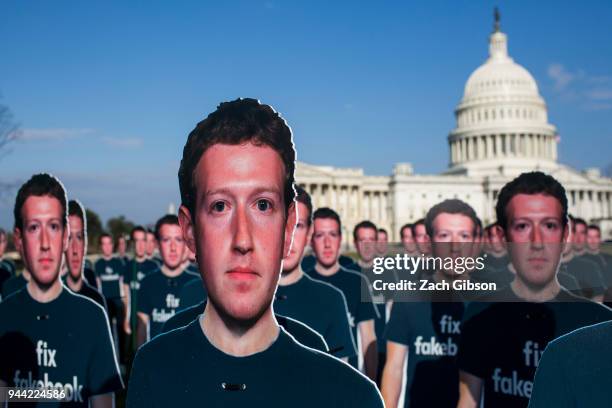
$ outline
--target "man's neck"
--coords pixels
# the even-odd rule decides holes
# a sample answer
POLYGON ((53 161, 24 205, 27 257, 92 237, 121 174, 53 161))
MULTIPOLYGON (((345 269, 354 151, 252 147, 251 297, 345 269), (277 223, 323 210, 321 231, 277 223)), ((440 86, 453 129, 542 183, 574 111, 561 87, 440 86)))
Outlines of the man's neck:
POLYGON ((336 260, 336 262, 330 266, 328 267, 325 266, 321 264, 317 261, 315 265, 315 271, 321 275, 326 276, 331 276, 335 274, 339 271, 340 267, 340 263, 336 260))
POLYGON ((137 256, 137 254, 135 257, 135 261, 139 263, 140 263, 144 262, 147 258, 147 257, 143 255, 144 256, 137 256))
POLYGON ((594 250, 589 248, 588 250, 587 248, 587 252, 592 255, 599 255, 600 251, 600 249, 599 248, 595 249, 594 250))
POLYGON ((31 297, 38 302, 42 303, 46 303, 50 302, 54 300, 61 294, 63 287, 60 280, 58 275, 58 278, 48 287, 44 288, 39 286, 34 280, 35 279, 30 279, 26 287, 31 297))
POLYGON ((563 263, 567 263, 571 261, 574 257, 574 252, 572 251, 568 251, 570 252, 563 253, 562 256, 562 261, 563 263))
POLYGON ((579 250, 575 249, 573 251, 575 255, 576 256, 578 257, 584 255, 586 252, 586 250, 587 249, 583 248, 579 250))
POLYGON ((438 282, 449 281, 454 281, 467 280, 469 275, 467 274, 469 273, 458 274, 453 272, 450 276, 442 271, 437 269, 435 273, 434 271, 433 277, 434 281, 438 282))
POLYGON ((108 261, 112 259, 112 254, 110 255, 104 255, 102 256, 104 260, 108 261))
POLYGON ((505 251, 500 251, 496 252, 492 251, 490 252, 486 252, 487 255, 497 259, 500 259, 507 256, 507 251, 503 250, 505 251))
POLYGON ((299 263, 298 264, 295 269, 286 273, 282 273, 279 280, 279 286, 288 286, 296 283, 302 278, 304 274, 299 263))
POLYGON ((68 272, 66 281, 68 286, 71 290, 75 292, 79 292, 81 290, 83 283, 82 276, 82 272, 76 280, 74 280, 70 272, 68 272))
POLYGON ((366 262, 360 258, 357 262, 358 265, 362 268, 367 269, 372 268, 373 262, 373 260, 366 262))
POLYGON ((166 276, 169 277, 176 277, 180 275, 184 270, 184 266, 183 264, 179 264, 176 268, 172 269, 165 264, 163 264, 161 268, 161 272, 166 276))
POLYGON ((540 303, 549 301, 553 299, 557 296, 561 289, 556 277, 548 284, 544 288, 534 289, 525 284, 517 275, 517 278, 512 282, 510 286, 515 295, 524 300, 530 302, 535 302, 540 303))
POLYGON ((272 312, 272 308, 270 306, 255 324, 248 327, 241 326, 230 322, 225 322, 217 312, 211 301, 207 301, 204 313, 199 320, 202 331, 212 345, 219 350, 227 354, 237 357, 243 357, 264 351, 274 343, 278 337, 280 330, 272 312))

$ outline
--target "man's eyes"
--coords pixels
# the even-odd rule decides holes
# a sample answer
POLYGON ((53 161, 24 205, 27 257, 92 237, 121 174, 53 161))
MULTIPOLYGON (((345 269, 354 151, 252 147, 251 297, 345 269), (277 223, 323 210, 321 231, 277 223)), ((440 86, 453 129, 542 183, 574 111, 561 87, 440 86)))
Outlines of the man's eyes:
MULTIPOLYGON (((270 200, 266 199, 258 199, 255 204, 258 211, 265 212, 269 211, 274 208, 273 204, 270 200)), ((211 212, 222 213, 228 209, 228 204, 223 201, 215 201, 211 206, 211 212)))
POLYGON ((212 204, 211 208, 213 212, 222 212, 225 210, 226 206, 226 204, 222 201, 217 201, 212 204))
POLYGON ((261 199, 257 200, 257 207, 260 211, 264 212, 269 210, 272 209, 272 204, 270 200, 264 199, 261 199))
POLYGON ((524 230, 529 226, 525 223, 517 223, 514 228, 519 231, 523 231, 524 230))

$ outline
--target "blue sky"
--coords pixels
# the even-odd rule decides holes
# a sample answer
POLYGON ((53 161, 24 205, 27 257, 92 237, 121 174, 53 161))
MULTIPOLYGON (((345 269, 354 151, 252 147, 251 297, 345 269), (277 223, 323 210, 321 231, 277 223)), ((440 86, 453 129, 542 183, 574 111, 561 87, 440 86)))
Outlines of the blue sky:
MULTIPOLYGON (((469 74, 486 59, 494 5, 499 5, 511 56, 533 74, 548 105, 549 117, 561 135, 560 160, 579 169, 608 166, 612 160, 612 23, 612 5, 609 1, 571 2, 490 1, 348 2, 288 2, 270 1, 220 2, 129 2, 4 1, 2 7, 0 75, 0 102, 9 106, 24 131, 24 139, 12 147, 11 153, 0 158, 1 181, 23 181, 35 172, 49 171, 62 178, 70 194, 104 217, 122 214, 139 223, 151 223, 166 210, 169 202, 179 202, 176 172, 187 133, 220 102, 242 96, 255 97, 276 107, 292 126, 300 160, 310 163, 364 168, 368 174, 391 174, 394 162, 411 161, 417 173, 438 173, 448 166, 447 134, 454 126, 453 110, 459 101, 469 74)), ((12 226, 12 195, 0 203, 0 227, 12 226)))

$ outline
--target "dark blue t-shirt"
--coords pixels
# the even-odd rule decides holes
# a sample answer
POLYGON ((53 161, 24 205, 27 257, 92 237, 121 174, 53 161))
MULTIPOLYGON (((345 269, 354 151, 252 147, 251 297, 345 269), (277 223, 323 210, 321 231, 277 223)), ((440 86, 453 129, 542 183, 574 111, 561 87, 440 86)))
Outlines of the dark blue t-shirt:
POLYGON ((75 291, 70 288, 67 283, 68 275, 65 275, 62 279, 64 286, 74 293, 84 296, 92 300, 101 306, 106 313, 108 313, 107 305, 104 297, 96 289, 91 286, 84 280, 82 280, 82 284, 79 291, 75 291))
POLYGON ((307 325, 319 333, 325 338, 332 355, 340 358, 345 357, 351 357, 356 355, 356 346, 352 334, 348 319, 346 301, 341 291, 329 284, 315 280, 304 274, 298 281, 293 284, 285 286, 278 285, 273 306, 275 312, 295 319, 307 325))
POLYGON ((181 305, 181 299, 180 294, 185 284, 196 278, 193 274, 185 271, 174 277, 169 277, 159 271, 147 275, 141 283, 138 295, 138 312, 142 312, 149 316, 149 338, 153 338, 160 333, 164 323, 175 314, 181 305))
POLYGON ((99 278, 101 282, 101 293, 108 299, 116 299, 127 295, 123 293, 123 289, 121 285, 121 280, 125 275, 125 264, 118 258, 112 258, 108 260, 101 258, 95 263, 94 270, 97 278, 99 278))
MULTIPOLYGON (((10 272, 6 269, 0 267, 0 295, 1 295, 1 290, 5 282, 9 280, 12 276, 10 272)), ((0 296, 0 302, 2 299, 2 297, 0 296)))
POLYGON ((199 274, 195 275, 195 279, 187 283, 183 288, 180 294, 181 300, 181 304, 178 310, 182 310, 189 307, 199 304, 207 299, 207 292, 204 283, 199 274))
POLYGON ((612 402, 612 390, 610 378, 612 371, 612 322, 605 322, 576 330, 553 341, 545 349, 536 372, 533 390, 529 404, 529 408, 544 408, 553 407, 558 408, 603 407, 610 406, 612 402))
POLYGON ((538 303, 526 302, 515 295, 511 288, 507 287, 499 294, 510 302, 472 303, 468 306, 461 329, 462 333, 459 348, 458 364, 460 369, 483 380, 484 407, 526 407, 531 394, 535 372, 542 353, 549 342, 558 337, 581 327, 612 319, 612 310, 604 306, 573 295, 563 288, 553 301, 538 303))
MULTIPOLYGON (((365 277, 359 273, 340 266, 339 270, 335 274, 328 276, 321 275, 314 269, 306 272, 314 279, 330 284, 339 289, 344 294, 347 304, 349 323, 351 327, 353 336, 356 342, 358 338, 358 324, 363 321, 374 320, 379 317, 373 302, 372 295, 370 290, 371 286, 365 277)), ((349 359, 350 364, 354 367, 358 368, 358 358, 356 356, 349 359)))
POLYGON ((140 289, 140 284, 144 278, 150 274, 159 270, 159 266, 153 261, 149 259, 145 259, 144 261, 140 262, 135 259, 131 259, 127 261, 126 266, 124 279, 124 283, 128 284, 130 287, 132 295, 140 289))
POLYGON ((381 397, 374 384, 348 365, 330 356, 299 344, 281 328, 278 338, 265 350, 246 357, 235 357, 224 353, 213 346, 203 333, 197 319, 187 326, 161 335, 146 344, 138 351, 133 366, 129 384, 127 402, 128 408, 177 406, 184 407, 294 407, 344 407, 383 408, 381 397))
MULTIPOLYGON (((114 350, 108 322, 103 309, 93 301, 83 296, 75 294, 64 287, 57 298, 47 303, 38 303, 29 294, 27 288, 18 291, 0 304, 0 378, 11 387, 45 387, 50 384, 57 389, 63 389, 66 393, 66 398, 75 406, 87 407, 90 396, 113 392, 123 387, 114 350)), ((57 406, 60 404, 42 403, 42 407, 57 406)))
POLYGON ((568 274, 574 277, 577 281, 580 287, 581 295, 586 298, 590 299, 596 296, 604 294, 606 288, 600 268, 596 263, 586 258, 579 256, 575 256, 568 262, 561 263, 560 271, 568 274))
POLYGON ((11 276, 15 276, 16 272, 16 268, 15 264, 12 260, 7 258, 8 259, 0 259, 0 270, 3 269, 7 271, 10 275, 11 276))
MULTIPOLYGON (((308 326, 296 320, 281 315, 275 314, 278 324, 283 327, 300 343, 308 347, 324 352, 328 352, 329 348, 323 337, 318 333, 308 326)), ((198 318, 204 311, 206 303, 204 301, 196 305, 192 306, 177 313, 164 324, 162 329, 162 333, 186 326, 198 318)))
POLYGON ((23 273, 12 277, 5 281, 2 287, 2 299, 5 299, 12 294, 20 290, 26 286, 28 281, 23 277, 23 273))
POLYGON ((143 262, 138 262, 135 258, 127 261, 125 270, 124 283, 128 284, 130 288, 130 299, 131 321, 132 327, 136 327, 137 319, 137 311, 139 300, 138 292, 139 292, 141 282, 145 277, 154 272, 159 271, 158 265, 154 262, 146 258, 143 262))
POLYGON ((405 374, 404 407, 456 407, 458 400, 458 385, 459 381, 456 357, 459 350, 460 326, 465 307, 465 302, 448 302, 414 301, 406 302, 394 301, 385 334, 387 340, 407 346, 408 361, 405 374))
MULTIPOLYGON (((377 339, 377 348, 380 353, 386 353, 386 342, 384 338, 385 328, 387 320, 386 302, 387 302, 385 291, 377 291, 372 287, 368 288, 362 288, 362 297, 365 290, 371 290, 373 303, 379 315, 375 319, 375 331, 377 339)), ((350 269, 362 274, 370 284, 376 280, 381 280, 384 282, 388 283, 397 281, 397 276, 394 271, 386 271, 385 273, 378 275, 374 273, 372 268, 364 268, 355 263, 350 269)))

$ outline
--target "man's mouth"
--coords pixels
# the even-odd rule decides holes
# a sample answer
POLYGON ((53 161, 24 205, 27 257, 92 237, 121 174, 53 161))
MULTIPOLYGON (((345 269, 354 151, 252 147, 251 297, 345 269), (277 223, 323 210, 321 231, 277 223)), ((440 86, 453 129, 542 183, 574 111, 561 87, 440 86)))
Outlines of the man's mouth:
POLYGON ((236 267, 227 271, 228 276, 232 279, 241 280, 251 280, 256 278, 260 275, 252 269, 247 267, 236 267))

